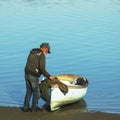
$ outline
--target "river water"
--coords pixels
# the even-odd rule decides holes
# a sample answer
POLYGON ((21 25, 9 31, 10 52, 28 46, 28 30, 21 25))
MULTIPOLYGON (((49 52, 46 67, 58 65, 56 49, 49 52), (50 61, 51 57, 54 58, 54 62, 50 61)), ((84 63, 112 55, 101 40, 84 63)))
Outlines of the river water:
POLYGON ((89 85, 87 94, 84 100, 87 106, 87 111, 98 111, 114 113, 120 113, 120 49, 120 0, 54 0, 0 0, 0 106, 22 106, 23 104, 25 93, 24 68, 28 54, 30 49, 38 47, 43 42, 49 42, 51 46, 51 50, 52 54, 47 55, 46 68, 52 75, 55 75, 63 73, 67 73, 80 75, 86 77, 89 81, 89 85))

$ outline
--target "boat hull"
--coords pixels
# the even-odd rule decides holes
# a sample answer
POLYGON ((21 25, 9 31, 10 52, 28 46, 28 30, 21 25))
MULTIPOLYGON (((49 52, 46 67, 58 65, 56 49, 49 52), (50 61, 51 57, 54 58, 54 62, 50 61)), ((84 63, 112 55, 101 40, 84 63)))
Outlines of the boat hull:
POLYGON ((87 88, 68 88, 68 93, 65 94, 61 92, 59 88, 52 88, 51 92, 51 96, 50 107, 51 111, 54 111, 58 109, 62 106, 68 104, 76 102, 84 98, 87 92, 87 88))
POLYGON ((77 75, 67 74, 61 74, 56 76, 59 81, 67 86, 68 90, 67 92, 63 90, 63 92, 60 88, 60 86, 61 84, 54 83, 56 84, 52 84, 50 83, 49 85, 50 80, 44 80, 44 81, 40 83, 40 91, 41 96, 43 99, 44 100, 48 103, 51 111, 54 111, 58 109, 62 106, 68 104, 74 103, 79 101, 84 98, 87 92, 88 86, 88 81, 87 79, 77 75))

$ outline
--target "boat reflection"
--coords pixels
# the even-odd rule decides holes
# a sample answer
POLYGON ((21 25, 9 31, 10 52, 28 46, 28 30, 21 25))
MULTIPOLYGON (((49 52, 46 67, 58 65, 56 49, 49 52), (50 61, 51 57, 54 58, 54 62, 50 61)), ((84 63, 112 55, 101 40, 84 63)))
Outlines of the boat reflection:
POLYGON ((85 100, 83 99, 81 99, 81 100, 75 103, 70 104, 62 106, 60 109, 60 111, 66 111, 71 109, 75 110, 73 109, 77 109, 81 112, 87 112, 88 110, 87 109, 87 105, 85 100))
MULTIPOLYGON (((80 101, 73 103, 65 105, 60 107, 61 108, 53 112, 59 112, 57 111, 61 112, 64 112, 65 111, 78 109, 80 112, 88 112, 86 101, 83 99, 80 100, 80 101)), ((48 104, 46 103, 44 103, 42 107, 43 108, 47 110, 48 111, 50 111, 50 108, 48 104)))

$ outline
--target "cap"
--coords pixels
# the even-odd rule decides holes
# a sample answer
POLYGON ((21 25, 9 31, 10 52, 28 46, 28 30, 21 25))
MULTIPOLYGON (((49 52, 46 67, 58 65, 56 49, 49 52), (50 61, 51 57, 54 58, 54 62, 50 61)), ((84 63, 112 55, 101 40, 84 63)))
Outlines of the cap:
POLYGON ((39 46, 41 47, 39 48, 46 47, 48 50, 49 55, 51 52, 50 51, 50 47, 49 43, 43 43, 39 46))

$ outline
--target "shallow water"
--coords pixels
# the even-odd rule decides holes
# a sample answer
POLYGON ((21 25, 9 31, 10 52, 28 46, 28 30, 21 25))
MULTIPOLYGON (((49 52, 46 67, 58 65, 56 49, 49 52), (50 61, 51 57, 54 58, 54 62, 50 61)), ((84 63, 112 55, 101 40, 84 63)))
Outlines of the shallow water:
POLYGON ((23 104, 25 92, 24 68, 29 50, 35 47, 39 47, 40 43, 45 41, 51 43, 51 48, 52 54, 47 56, 47 69, 50 73, 54 75, 64 73, 70 73, 80 75, 86 77, 89 81, 89 86, 87 96, 85 97, 85 101, 87 105, 87 109, 90 110, 100 111, 114 113, 120 113, 120 86, 120 73, 119 75, 120 67, 120 54, 119 56, 120 48, 120 0, 100 0, 102 1, 94 0, 31 0, 15 0, 11 1, 7 0, 0 0, 0 69, 0 106, 22 106, 23 104))

